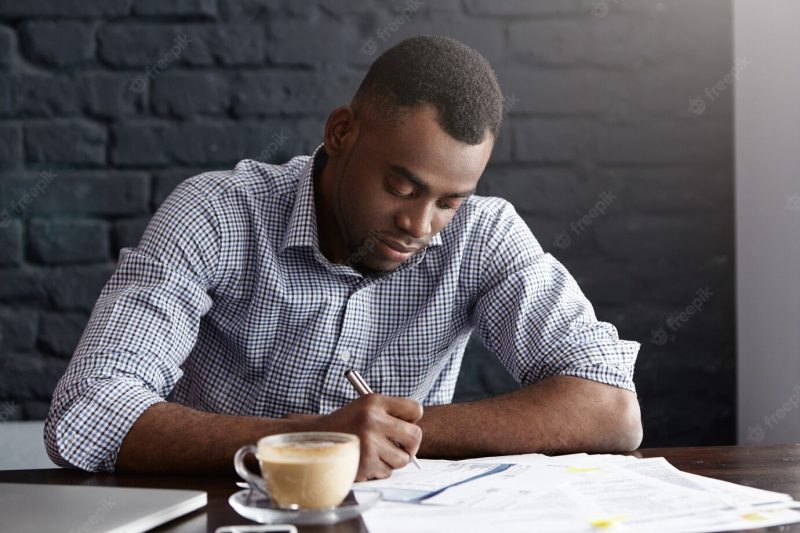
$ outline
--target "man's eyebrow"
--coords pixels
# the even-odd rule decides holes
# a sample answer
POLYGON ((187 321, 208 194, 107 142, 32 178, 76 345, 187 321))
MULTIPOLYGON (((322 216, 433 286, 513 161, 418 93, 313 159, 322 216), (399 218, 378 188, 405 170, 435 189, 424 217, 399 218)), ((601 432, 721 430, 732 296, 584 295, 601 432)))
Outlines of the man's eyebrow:
MULTIPOLYGON (((419 176, 405 167, 398 165, 390 164, 390 169, 413 183, 420 188, 428 191, 431 187, 419 176)), ((470 196, 477 192, 475 188, 468 191, 448 193, 444 195, 445 197, 456 198, 465 198, 470 196)))

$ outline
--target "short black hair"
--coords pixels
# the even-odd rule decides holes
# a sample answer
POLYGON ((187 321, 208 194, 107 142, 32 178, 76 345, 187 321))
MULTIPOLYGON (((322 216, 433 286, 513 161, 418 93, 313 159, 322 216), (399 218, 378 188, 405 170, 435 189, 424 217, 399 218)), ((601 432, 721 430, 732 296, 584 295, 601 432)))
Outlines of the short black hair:
POLYGON ((438 113, 437 121, 444 131, 456 140, 473 145, 482 143, 487 130, 497 139, 502 119, 503 97, 494 72, 488 62, 480 53, 460 42, 444 36, 418 36, 403 41, 389 49, 376 59, 369 69, 353 99, 353 108, 369 116, 375 111, 396 122, 407 112, 422 105, 431 105, 438 113))

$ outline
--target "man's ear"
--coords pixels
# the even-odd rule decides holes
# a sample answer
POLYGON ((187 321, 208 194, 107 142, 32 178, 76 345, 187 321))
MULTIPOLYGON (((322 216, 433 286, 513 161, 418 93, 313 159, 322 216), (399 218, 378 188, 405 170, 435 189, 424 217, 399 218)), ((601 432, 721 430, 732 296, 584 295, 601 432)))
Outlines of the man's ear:
POLYGON ((348 151, 354 143, 358 135, 359 123, 357 115, 350 106, 342 106, 333 110, 330 114, 326 122, 324 133, 324 144, 326 152, 329 157, 337 157, 348 151))

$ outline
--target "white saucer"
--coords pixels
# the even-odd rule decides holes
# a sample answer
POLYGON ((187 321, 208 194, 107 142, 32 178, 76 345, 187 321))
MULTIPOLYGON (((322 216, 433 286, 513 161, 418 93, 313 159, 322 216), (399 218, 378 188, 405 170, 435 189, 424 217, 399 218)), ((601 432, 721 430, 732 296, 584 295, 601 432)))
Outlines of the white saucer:
POLYGON ((292 510, 276 507, 271 500, 261 493, 247 489, 235 493, 227 500, 235 511, 244 517, 260 523, 288 523, 300 525, 324 525, 333 524, 354 518, 375 505, 381 498, 381 492, 372 490, 359 490, 357 498, 351 493, 344 502, 334 509, 326 510, 292 510))

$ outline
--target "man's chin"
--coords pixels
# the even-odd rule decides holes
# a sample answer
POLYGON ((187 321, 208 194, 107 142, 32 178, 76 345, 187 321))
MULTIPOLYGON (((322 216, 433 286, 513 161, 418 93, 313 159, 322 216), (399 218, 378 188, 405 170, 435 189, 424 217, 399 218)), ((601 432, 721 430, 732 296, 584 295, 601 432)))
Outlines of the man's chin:
POLYGON ((389 273, 399 268, 402 263, 374 257, 367 256, 353 266, 359 271, 374 274, 380 275, 389 273))

